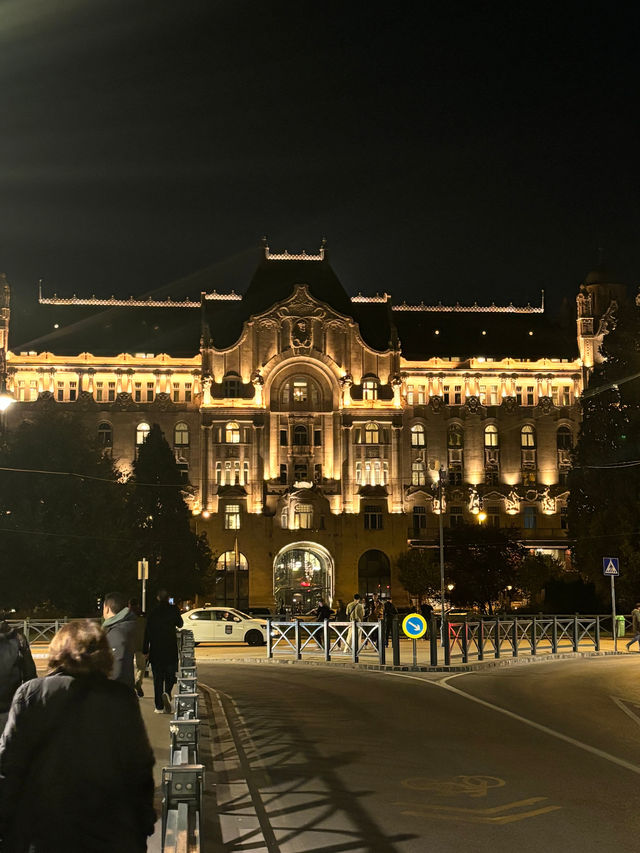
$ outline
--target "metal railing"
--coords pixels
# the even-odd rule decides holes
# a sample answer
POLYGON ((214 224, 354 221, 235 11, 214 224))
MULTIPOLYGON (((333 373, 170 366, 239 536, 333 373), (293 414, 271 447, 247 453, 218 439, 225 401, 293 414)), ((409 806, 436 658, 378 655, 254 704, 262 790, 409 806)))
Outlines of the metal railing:
POLYGON ((179 666, 176 695, 174 699, 174 714, 169 727, 170 739, 170 766, 163 768, 162 775, 163 800, 162 805, 162 853, 198 853, 201 849, 201 817, 203 809, 204 767, 199 761, 199 730, 197 678, 193 632, 185 630, 179 633, 179 666))
POLYGON ((16 628, 23 633, 30 645, 36 643, 50 643, 54 636, 62 625, 69 621, 67 618, 52 620, 34 620, 30 619, 10 620, 6 620, 12 628, 16 628))
POLYGON ((385 664, 385 639, 383 622, 329 622, 278 621, 267 619, 267 655, 271 659, 278 655, 293 655, 298 661, 305 657, 320 657, 329 662, 333 656, 349 657, 356 664, 363 655, 377 658, 380 664, 385 664))

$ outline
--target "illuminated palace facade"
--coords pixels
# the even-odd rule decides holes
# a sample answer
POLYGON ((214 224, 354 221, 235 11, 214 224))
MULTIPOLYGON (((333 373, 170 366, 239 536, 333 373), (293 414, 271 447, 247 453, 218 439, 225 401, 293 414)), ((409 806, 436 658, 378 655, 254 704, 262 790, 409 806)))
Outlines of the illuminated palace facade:
POLYGON ((202 281, 195 299, 104 299, 40 295, 29 315, 11 316, 8 283, 1 289, 0 347, 7 349, 7 385, 19 403, 8 410, 8 429, 44 405, 65 407, 84 421, 123 470, 128 470, 152 423, 159 423, 181 467, 198 532, 206 531, 217 559, 215 601, 241 606, 287 606, 306 611, 320 597, 350 599, 354 591, 393 593, 401 603, 407 599, 394 570, 394 556, 411 547, 436 547, 441 512, 446 527, 473 522, 514 529, 518 538, 533 549, 566 557, 567 476, 579 427, 579 398, 621 288, 596 271, 587 277, 577 297, 577 314, 565 326, 550 319, 543 306, 396 304, 388 294, 349 297, 333 272, 324 247, 316 254, 271 253, 267 245, 245 294, 210 292, 202 281), (447 478, 440 504, 437 487, 440 469, 447 478))

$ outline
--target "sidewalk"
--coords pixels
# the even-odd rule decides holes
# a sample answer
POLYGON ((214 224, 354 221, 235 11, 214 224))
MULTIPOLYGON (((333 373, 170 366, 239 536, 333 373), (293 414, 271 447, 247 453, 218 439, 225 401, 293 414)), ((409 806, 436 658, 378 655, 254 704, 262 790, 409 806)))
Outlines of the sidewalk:
POLYGON ((161 853, 162 846, 161 839, 161 815, 162 793, 161 784, 163 767, 170 763, 169 746, 169 727, 171 714, 154 714, 153 687, 152 679, 146 678, 144 682, 144 689, 145 695, 140 701, 140 707, 151 745, 155 755, 154 776, 155 787, 154 804, 157 816, 154 834, 148 840, 148 853, 161 853))

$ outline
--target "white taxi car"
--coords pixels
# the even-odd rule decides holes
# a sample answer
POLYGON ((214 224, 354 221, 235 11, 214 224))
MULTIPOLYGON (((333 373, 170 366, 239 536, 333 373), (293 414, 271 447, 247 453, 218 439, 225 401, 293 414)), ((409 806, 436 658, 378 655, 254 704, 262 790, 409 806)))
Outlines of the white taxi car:
POLYGON ((252 646, 266 644, 267 626, 266 620, 254 618, 234 608, 219 606, 205 606, 193 609, 183 614, 183 628, 193 631, 195 645, 202 643, 227 642, 244 642, 252 646))

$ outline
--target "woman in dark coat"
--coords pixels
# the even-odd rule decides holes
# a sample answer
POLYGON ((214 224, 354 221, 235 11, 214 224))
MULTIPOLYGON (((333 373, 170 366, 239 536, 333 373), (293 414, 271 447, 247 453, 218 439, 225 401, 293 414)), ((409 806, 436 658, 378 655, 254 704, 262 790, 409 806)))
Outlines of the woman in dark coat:
POLYGON ((24 634, 13 628, 5 621, 0 621, 0 735, 7 719, 10 706, 15 692, 22 683, 37 676, 36 669, 27 640, 24 634))
POLYGON ((114 662, 105 635, 97 625, 86 619, 65 624, 51 641, 48 676, 24 684, 15 695, 0 746, 0 850, 15 853, 138 853, 146 850, 146 837, 153 832, 155 817, 153 806, 154 784, 152 770, 154 759, 134 692, 122 683, 108 679, 114 662))

